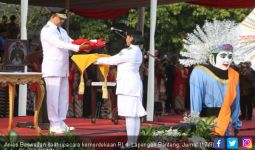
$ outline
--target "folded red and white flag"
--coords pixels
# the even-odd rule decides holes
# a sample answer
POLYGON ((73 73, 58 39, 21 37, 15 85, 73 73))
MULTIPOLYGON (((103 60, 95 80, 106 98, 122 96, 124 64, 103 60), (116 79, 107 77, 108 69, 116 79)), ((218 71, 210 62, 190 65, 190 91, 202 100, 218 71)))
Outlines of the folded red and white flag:
POLYGON ((81 38, 77 39, 71 42, 74 44, 79 45, 80 45, 84 43, 84 44, 88 44, 89 46, 83 49, 80 49, 83 51, 95 49, 100 48, 105 46, 105 41, 102 39, 89 40, 89 39, 88 39, 81 38))

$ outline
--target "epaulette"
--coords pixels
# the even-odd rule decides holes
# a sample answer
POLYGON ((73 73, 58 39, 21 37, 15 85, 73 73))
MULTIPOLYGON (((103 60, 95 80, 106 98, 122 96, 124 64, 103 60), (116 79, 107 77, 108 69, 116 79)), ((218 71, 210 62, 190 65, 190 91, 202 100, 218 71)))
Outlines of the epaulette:
POLYGON ((47 23, 44 27, 45 28, 49 28, 50 27, 47 23))
POLYGON ((117 54, 120 56, 124 55, 123 54, 123 52, 121 51, 117 54))

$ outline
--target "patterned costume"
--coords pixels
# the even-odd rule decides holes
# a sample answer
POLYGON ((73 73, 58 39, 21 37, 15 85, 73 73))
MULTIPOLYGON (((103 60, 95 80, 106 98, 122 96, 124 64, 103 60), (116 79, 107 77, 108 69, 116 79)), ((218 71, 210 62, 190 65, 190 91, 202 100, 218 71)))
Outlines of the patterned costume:
POLYGON ((184 42, 184 48, 188 51, 180 54, 189 58, 180 60, 181 63, 187 66, 198 64, 202 64, 195 67, 191 74, 190 81, 191 112, 196 112, 200 113, 200 117, 208 117, 213 116, 217 117, 217 121, 215 129, 215 134, 221 136, 228 135, 227 131, 232 119, 232 124, 236 133, 241 129, 241 122, 239 121, 240 107, 239 100, 240 102, 239 87, 239 74, 235 70, 230 67, 230 65, 235 57, 234 52, 238 44, 238 32, 236 24, 230 21, 215 21, 211 22, 205 22, 204 28, 197 27, 193 34, 188 34, 187 38, 184 42))
POLYGON ((255 44, 255 9, 253 9, 251 13, 239 24, 240 31, 239 36, 240 34, 239 41, 240 50, 235 53, 237 53, 239 57, 238 58, 238 62, 240 62, 251 61, 252 65, 252 68, 255 69, 255 50, 254 52, 255 44))
MULTIPOLYGON (((218 77, 218 76, 205 66, 200 65, 196 67, 193 69, 190 79, 191 107, 191 111, 196 112, 200 112, 200 116, 203 117, 212 116, 214 115, 212 109, 216 108, 216 111, 219 111, 221 106, 223 105, 223 101, 227 90, 227 84, 228 80, 222 79, 218 77)), ((236 86, 236 96, 231 106, 231 115, 232 123, 234 128, 239 129, 241 128, 241 123, 238 118, 240 113, 239 103, 240 99, 240 94, 239 86, 236 86)))

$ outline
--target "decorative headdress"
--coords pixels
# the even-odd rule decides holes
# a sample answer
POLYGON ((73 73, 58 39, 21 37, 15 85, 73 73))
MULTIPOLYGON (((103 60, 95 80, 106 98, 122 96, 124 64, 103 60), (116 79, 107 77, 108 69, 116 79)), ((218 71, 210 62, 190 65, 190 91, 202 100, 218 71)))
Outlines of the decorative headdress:
POLYGON ((196 64, 204 64, 208 62, 210 54, 217 53, 221 51, 235 51, 237 46, 238 46, 238 31, 237 27, 239 27, 232 21, 225 21, 227 20, 222 21, 214 20, 213 22, 205 21, 205 23, 202 28, 197 25, 195 30, 191 33, 187 35, 186 39, 183 40, 184 44, 184 49, 187 51, 179 53, 183 56, 187 58, 188 59, 180 59, 180 63, 186 66, 190 66, 196 64))
MULTIPOLYGON (((240 47, 238 52, 237 50, 237 54, 243 58, 239 60, 242 61, 251 61, 255 59, 255 50, 254 52, 255 46, 255 9, 253 9, 251 13, 239 24, 240 30, 240 39, 239 43, 240 41, 239 45, 240 47)), ((254 63, 253 66, 255 66, 254 63)))

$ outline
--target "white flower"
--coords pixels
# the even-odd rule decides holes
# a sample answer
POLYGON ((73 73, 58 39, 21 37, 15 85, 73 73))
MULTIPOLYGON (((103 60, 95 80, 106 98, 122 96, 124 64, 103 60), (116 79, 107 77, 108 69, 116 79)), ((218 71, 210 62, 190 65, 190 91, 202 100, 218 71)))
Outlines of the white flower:
POLYGON ((158 130, 154 132, 153 133, 153 141, 157 142, 161 141, 159 142, 167 142, 175 140, 182 136, 182 133, 177 130, 179 129, 175 129, 169 128, 170 129, 162 130, 158 130))
POLYGON ((199 114, 201 114, 197 112, 193 112, 189 114, 185 112, 184 114, 183 121, 180 122, 183 123, 191 123, 196 124, 200 119, 199 114))

